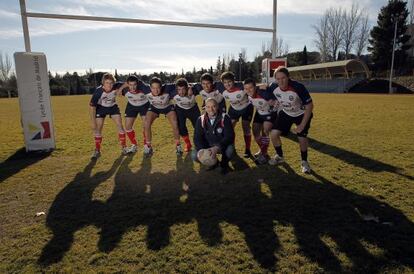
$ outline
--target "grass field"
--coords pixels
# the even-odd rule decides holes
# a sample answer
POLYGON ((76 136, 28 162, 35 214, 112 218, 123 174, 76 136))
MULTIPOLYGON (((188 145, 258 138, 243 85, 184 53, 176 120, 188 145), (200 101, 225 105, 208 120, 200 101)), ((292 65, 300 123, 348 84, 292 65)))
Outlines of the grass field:
MULTIPOLYGON (((141 150, 132 157, 121 157, 114 125, 108 120, 104 130, 103 155, 97 162, 90 162, 89 158, 93 149, 93 138, 89 128, 88 107, 89 96, 52 97, 57 145, 57 149, 47 157, 25 157, 21 150, 24 145, 19 120, 18 100, 14 99, 0 99, 0 273, 43 272, 150 272, 172 273, 177 272, 243 272, 256 273, 276 271, 283 273, 355 272, 368 273, 414 273, 414 96, 314 94, 315 110, 310 134, 311 140, 309 158, 314 171, 311 175, 301 175, 298 147, 294 137, 283 140, 287 163, 279 167, 257 166, 250 160, 236 158, 231 165, 235 170, 224 177, 217 171, 207 172, 197 164, 193 165, 187 154, 182 158, 176 158, 170 129, 164 117, 156 121, 154 141, 155 155, 150 159, 143 159, 141 150), (378 222, 363 220, 370 217, 378 217, 378 222), (40 211, 47 212, 44 216, 34 217, 40 211)), ((243 148, 241 129, 237 128, 236 145, 240 156, 243 148)), ((140 121, 135 127, 140 131, 140 121)))

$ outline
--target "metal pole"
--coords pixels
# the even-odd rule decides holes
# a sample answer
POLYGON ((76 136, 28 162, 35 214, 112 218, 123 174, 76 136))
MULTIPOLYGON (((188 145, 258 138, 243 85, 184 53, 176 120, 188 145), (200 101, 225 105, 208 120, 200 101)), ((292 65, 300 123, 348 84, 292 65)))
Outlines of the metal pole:
POLYGON ((239 53, 239 81, 242 81, 242 74, 241 76, 242 72, 242 53, 239 53))
POLYGON ((393 46, 392 55, 391 66, 389 82, 389 93, 393 93, 392 85, 393 75, 394 66, 395 52, 396 41, 397 29, 398 21, 399 17, 395 17, 395 28, 394 33, 393 46))
POLYGON ((277 0, 273 0, 273 29, 272 34, 273 32, 272 39, 272 58, 276 58, 277 38, 277 0))
POLYGON ((44 13, 37 13, 30 12, 26 13, 27 17, 56 19, 79 20, 91 21, 110 22, 130 23, 151 24, 159 25, 182 26, 190 27, 209 28, 223 29, 236 30, 248 31, 265 32, 273 32, 273 29, 251 27, 235 26, 231 25, 211 24, 199 23, 183 22, 175 21, 153 20, 138 19, 124 18, 102 17, 93 16, 73 15, 54 14, 44 13))
POLYGON ((20 0, 21 19, 22 19, 23 32, 25 45, 25 51, 27 52, 31 52, 30 36, 29 33, 27 16, 26 9, 26 5, 25 0, 20 0))

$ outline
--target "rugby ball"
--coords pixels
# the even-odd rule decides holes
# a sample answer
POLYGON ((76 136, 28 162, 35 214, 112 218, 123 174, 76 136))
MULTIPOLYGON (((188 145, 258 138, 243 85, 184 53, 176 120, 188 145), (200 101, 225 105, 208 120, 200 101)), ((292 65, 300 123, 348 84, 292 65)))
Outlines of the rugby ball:
POLYGON ((210 149, 202 149, 198 151, 197 155, 198 159, 202 165, 208 166, 212 166, 216 164, 217 162, 217 157, 215 153, 210 149))

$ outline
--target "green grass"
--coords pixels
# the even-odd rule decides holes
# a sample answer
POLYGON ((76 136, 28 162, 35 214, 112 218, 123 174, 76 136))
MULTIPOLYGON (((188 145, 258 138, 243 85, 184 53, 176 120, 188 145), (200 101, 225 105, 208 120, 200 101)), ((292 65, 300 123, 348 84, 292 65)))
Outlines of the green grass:
MULTIPOLYGON (((238 158, 231 164, 235 170, 224 177, 215 171, 207 172, 197 164, 193 164, 187 156, 177 159, 169 126, 163 117, 155 122, 154 157, 143 160, 141 149, 134 157, 121 157, 115 127, 111 121, 107 121, 104 129, 103 156, 95 163, 89 160, 93 147, 93 137, 89 128, 88 104, 89 96, 52 97, 57 145, 57 149, 48 157, 28 158, 19 150, 24 146, 17 99, 0 99, 0 273, 20 272, 166 272, 249 272, 313 273, 317 272, 410 273, 414 272, 414 149, 413 138, 414 96, 314 94, 315 110, 310 134, 311 142, 309 157, 314 173, 310 175, 301 175, 298 146, 294 138, 283 140, 287 163, 279 167, 257 166, 250 160, 238 158), (378 216, 379 223, 363 221, 360 214, 378 216), (38 211, 45 211, 47 216, 35 217, 38 211)), ((236 143, 240 156, 244 146, 239 126, 236 143)), ((140 138, 140 120, 135 127, 140 138)))

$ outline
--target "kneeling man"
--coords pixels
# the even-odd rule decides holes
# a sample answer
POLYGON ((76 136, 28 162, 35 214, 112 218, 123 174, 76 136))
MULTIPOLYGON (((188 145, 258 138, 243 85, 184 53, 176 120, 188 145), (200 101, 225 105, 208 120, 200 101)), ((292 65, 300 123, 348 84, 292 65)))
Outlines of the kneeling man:
POLYGON ((198 118, 195 129, 194 138, 195 150, 192 151, 192 160, 199 162, 198 155, 198 151, 202 149, 210 149, 213 154, 222 154, 221 161, 208 169, 211 170, 219 166, 221 167, 221 173, 226 174, 229 169, 228 163, 235 153, 234 140, 235 135, 231 120, 229 116, 221 111, 216 100, 212 98, 208 98, 205 103, 205 108, 206 112, 198 118))

